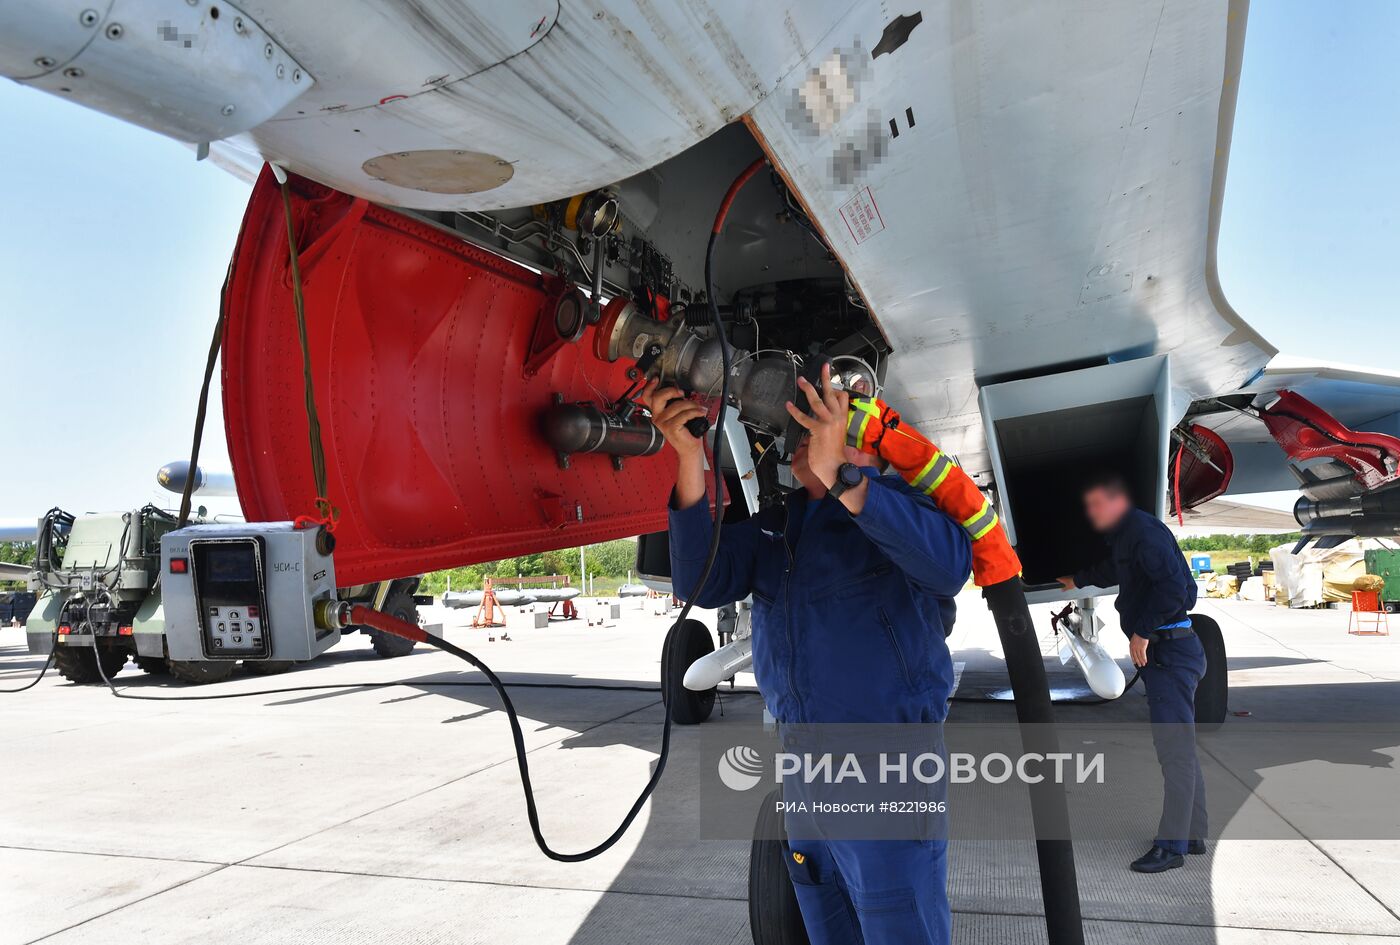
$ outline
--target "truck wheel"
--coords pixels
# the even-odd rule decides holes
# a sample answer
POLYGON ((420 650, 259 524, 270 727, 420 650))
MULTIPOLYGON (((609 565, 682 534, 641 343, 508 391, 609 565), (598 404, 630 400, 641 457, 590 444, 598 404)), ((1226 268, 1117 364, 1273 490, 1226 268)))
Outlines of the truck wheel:
POLYGON ((164 657, 152 656, 144 656, 136 655, 134 661, 140 670, 146 673, 153 675, 163 675, 169 672, 166 659, 164 657))
POLYGON ((116 675, 127 661, 127 654, 121 651, 109 650, 100 650, 100 656, 87 646, 57 646, 54 657, 54 666, 63 677, 76 684, 91 684, 103 682, 104 675, 109 678, 116 675))
POLYGON ((223 661, 186 661, 168 660, 168 667, 171 674, 179 681, 192 684, 202 684, 226 680, 231 676, 237 664, 235 660, 223 661))
POLYGON ((716 649, 707 626, 697 620, 688 619, 674 625, 668 633, 663 645, 661 672, 663 702, 667 705, 673 722, 682 725, 698 724, 708 719, 713 709, 716 693, 715 688, 697 693, 684 687, 683 680, 686 672, 694 661, 716 649))
POLYGON ((761 802, 750 851, 748 886, 748 906, 751 934, 754 945, 808 945, 808 938, 787 867, 785 846, 779 838, 783 836, 783 816, 776 808, 783 795, 780 789, 774 789, 761 802))
POLYGON ((1191 618, 1193 628, 1201 642, 1206 656, 1206 673, 1198 684, 1195 699, 1195 717, 1198 726, 1217 726, 1224 722, 1228 708, 1228 673, 1226 647, 1219 624, 1211 617, 1192 613, 1191 618))
MULTIPOLYGON (((368 634, 375 653, 382 658, 392 658, 404 656, 411 652, 415 645, 415 641, 376 629, 369 629, 368 634)), ((405 590, 399 590, 391 593, 385 601, 383 612, 412 624, 418 624, 417 606, 412 594, 405 590)))
POLYGON ((290 670, 295 664, 293 660, 245 660, 242 664, 245 670, 257 675, 276 675, 290 670))

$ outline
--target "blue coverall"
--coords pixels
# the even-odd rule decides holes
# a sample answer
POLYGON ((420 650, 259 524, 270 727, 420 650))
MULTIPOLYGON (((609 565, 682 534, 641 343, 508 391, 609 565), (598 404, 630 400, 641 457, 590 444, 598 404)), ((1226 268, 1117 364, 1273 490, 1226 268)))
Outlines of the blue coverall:
MULTIPOLYGON (((741 523, 726 525, 711 576, 693 599, 698 606, 715 607, 753 594, 753 670, 768 709, 782 726, 812 723, 942 723, 955 680, 945 635, 955 612, 952 599, 969 579, 971 560, 970 540, 960 526, 899 478, 864 469, 870 481, 862 513, 853 517, 840 502, 827 496, 810 509, 804 492, 741 523)), ((946 839, 862 840, 791 838, 787 862, 809 937, 815 945, 947 943, 951 921, 946 890, 946 839)), ((707 556, 712 523, 706 502, 669 513, 673 587, 681 596, 691 594, 707 556)))
POLYGON ((1148 639, 1147 663, 1140 671, 1147 695, 1154 743, 1164 781, 1163 809, 1154 844, 1174 853, 1186 854, 1189 840, 1207 838, 1208 827, 1204 783, 1196 750, 1194 701, 1196 688, 1206 669, 1205 652, 1199 639, 1190 629, 1189 609, 1197 602, 1197 588, 1174 537, 1163 522, 1140 509, 1133 509, 1114 530, 1105 535, 1111 552, 1108 558, 1074 575, 1076 586, 1119 587, 1116 604, 1124 634, 1148 639))

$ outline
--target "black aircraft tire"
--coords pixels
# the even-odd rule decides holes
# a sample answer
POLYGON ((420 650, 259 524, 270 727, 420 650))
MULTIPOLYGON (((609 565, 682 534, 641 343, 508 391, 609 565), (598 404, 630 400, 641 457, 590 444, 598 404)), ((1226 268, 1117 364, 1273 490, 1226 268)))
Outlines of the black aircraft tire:
POLYGON ((756 822, 750 852, 748 882, 748 906, 751 934, 754 945, 808 945, 809 941, 801 915, 786 863, 787 854, 783 842, 778 838, 782 836, 783 816, 776 808, 783 794, 775 788, 762 801, 756 822))
POLYGON ((171 675, 181 682, 193 684, 203 684, 222 681, 228 679, 234 671, 238 661, 183 661, 169 660, 168 664, 171 675))
POLYGON ((54 665, 62 677, 76 684, 94 684, 103 682, 103 671, 109 678, 120 671, 127 661, 127 654, 121 651, 109 650, 101 650, 101 669, 98 663, 99 656, 88 646, 57 646, 54 657, 54 665))
POLYGON ((1226 648, 1219 624, 1212 618, 1199 614, 1191 614, 1193 628, 1201 642, 1206 656, 1206 673, 1198 684, 1195 699, 1195 717, 1198 726, 1218 726, 1224 722, 1228 709, 1228 690, 1229 686, 1226 648))
POLYGON ((715 650, 714 642, 707 627, 698 620, 688 619, 674 625, 668 633, 663 646, 661 665, 661 677, 663 701, 669 707, 672 720, 677 725, 692 725, 704 722, 712 713, 716 695, 715 687, 700 693, 687 689, 683 682, 686 671, 699 658, 715 650))

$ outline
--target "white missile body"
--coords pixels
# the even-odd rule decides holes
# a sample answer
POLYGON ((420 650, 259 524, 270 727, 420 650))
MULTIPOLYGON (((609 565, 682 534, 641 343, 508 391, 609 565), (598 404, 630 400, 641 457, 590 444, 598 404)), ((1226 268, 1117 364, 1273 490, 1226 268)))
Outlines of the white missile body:
POLYGON ((1113 700, 1121 696, 1125 689, 1125 677, 1118 664, 1097 641, 1091 642, 1084 640, 1074 629, 1064 628, 1064 639, 1091 690, 1102 699, 1113 700))
POLYGON ((738 673, 752 667, 752 640, 749 636, 726 645, 696 660, 687 670, 683 680, 684 687, 693 691, 703 691, 711 689, 738 673))

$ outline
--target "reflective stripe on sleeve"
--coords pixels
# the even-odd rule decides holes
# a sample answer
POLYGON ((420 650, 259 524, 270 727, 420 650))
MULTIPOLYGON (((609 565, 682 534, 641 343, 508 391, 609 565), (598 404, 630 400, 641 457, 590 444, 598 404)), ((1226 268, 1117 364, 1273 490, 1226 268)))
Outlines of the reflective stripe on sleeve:
POLYGON ((940 451, 936 451, 929 462, 911 482, 913 487, 927 494, 931 494, 946 478, 953 465, 951 459, 940 451))
POLYGON ((983 537, 993 529, 998 522, 998 518, 989 501, 984 499, 982 507, 977 513, 960 523, 970 536, 971 540, 975 541, 983 537))

